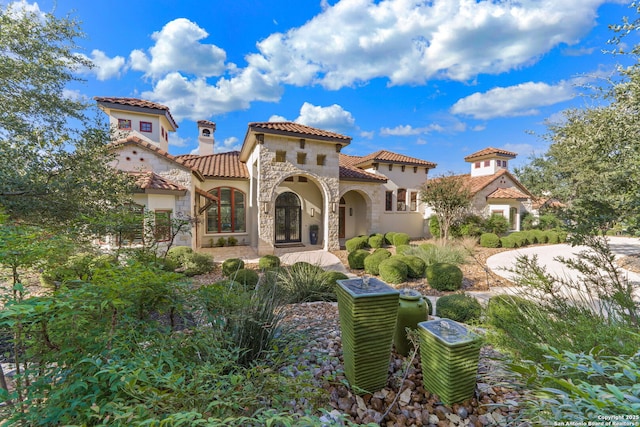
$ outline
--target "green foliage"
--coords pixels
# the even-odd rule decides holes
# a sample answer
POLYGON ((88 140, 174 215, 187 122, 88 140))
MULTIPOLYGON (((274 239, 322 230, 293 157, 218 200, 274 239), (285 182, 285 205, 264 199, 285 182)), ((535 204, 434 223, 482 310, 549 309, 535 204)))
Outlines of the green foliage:
POLYGON ((441 232, 439 222, 437 215, 431 215, 429 218, 429 229, 430 233, 433 238, 440 238, 441 236, 441 232))
POLYGON ((393 239, 396 233, 394 232, 388 232, 384 234, 385 238, 385 244, 389 245, 393 245, 393 239))
POLYGON ((371 236, 370 236, 368 241, 368 245, 372 248, 381 248, 383 245, 385 240, 385 236, 381 234, 375 234, 371 236))
POLYGON ((538 221, 538 228, 542 230, 548 230, 564 226, 562 220, 552 213, 548 212, 547 213, 540 215, 538 221))
POLYGON ((257 272, 253 270, 247 269, 241 269, 230 275, 230 278, 234 281, 242 285, 245 290, 251 290, 255 288, 259 281, 259 276, 257 272))
POLYGON ((552 230, 548 230, 546 231, 545 231, 547 238, 548 243, 552 244, 556 244, 561 243, 560 238, 560 234, 557 232, 552 230))
POLYGON ((259 261, 258 265, 261 270, 267 270, 274 269, 279 267, 281 263, 280 258, 274 255, 263 255, 259 260, 259 261))
POLYGON ((426 264, 422 259, 416 256, 408 255, 402 256, 395 256, 408 266, 407 275, 410 278, 421 278, 425 276, 426 264))
POLYGON ((396 246, 396 254, 399 255, 403 255, 412 249, 412 246, 407 244, 404 244, 396 246))
POLYGON ((83 252, 71 256, 63 263, 48 264, 41 276, 41 282, 47 286, 52 286, 69 285, 73 282, 86 282, 91 280, 95 270, 99 268, 106 268, 110 265, 117 263, 116 259, 109 255, 103 255, 83 252))
POLYGON ((409 245, 410 239, 409 235, 405 233, 395 233, 393 237, 393 245, 397 247, 403 245, 409 245))
POLYGON ((322 273, 321 276, 322 281, 324 282, 328 285, 332 284, 336 284, 337 280, 344 280, 349 279, 347 275, 341 272, 329 270, 322 273))
POLYGON ((545 355, 545 363, 536 363, 529 361, 522 361, 512 364, 511 368, 532 391, 525 399, 525 417, 536 425, 550 425, 560 420, 577 424, 586 424, 595 420, 612 420, 612 424, 630 425, 637 424, 637 417, 640 412, 640 354, 636 353, 632 356, 608 356, 600 354, 596 349, 587 353, 576 353, 558 350, 549 346, 540 346, 545 355))
POLYGON ((482 233, 483 219, 476 215, 468 215, 458 224, 456 226, 458 233, 460 237, 479 237, 482 233))
POLYGON ((197 253, 195 252, 190 254, 186 254, 183 258, 181 267, 182 271, 185 275, 190 277, 197 275, 205 274, 212 271, 214 268, 214 261, 211 255, 203 253, 197 253))
POLYGON ((483 230, 487 233, 493 233, 499 235, 505 234, 509 229, 509 223, 506 217, 500 214, 491 214, 485 221, 482 226, 483 230))
POLYGON ((482 313, 482 307, 475 297, 464 294, 452 294, 438 298, 436 305, 436 316, 451 319, 463 323, 474 323, 480 320, 482 313))
POLYGON ((441 291, 454 291, 459 290, 462 286, 463 273, 459 267, 453 264, 439 262, 427 265, 426 272, 426 277, 431 288, 441 291))
POLYGON ((367 274, 375 275, 379 275, 379 266, 382 261, 392 256, 388 250, 382 248, 375 251, 370 255, 364 259, 364 269, 367 274))
POLYGON ((230 236, 227 240, 228 247, 229 246, 236 246, 238 242, 237 238, 230 236))
POLYGON ((431 207, 435 213, 439 226, 440 234, 431 233, 435 237, 439 237, 445 240, 449 239, 449 230, 454 223, 465 215, 471 204, 472 196, 471 192, 463 176, 451 174, 453 173, 434 178, 428 180, 426 184, 422 188, 420 195, 422 202, 431 207))
POLYGON ((500 239, 498 235, 494 233, 483 233, 480 238, 480 244, 482 247, 491 248, 496 248, 500 246, 500 239))
POLYGON ((174 262, 178 265, 182 264, 182 257, 193 252, 192 248, 187 246, 176 246, 171 248, 167 251, 166 258, 174 262))
POLYGON ((350 239, 345 242, 346 250, 350 253, 356 250, 366 248, 368 245, 368 240, 369 240, 368 236, 358 236, 350 239))
POLYGON ((222 272, 225 277, 231 277, 238 271, 244 268, 245 264, 244 261, 238 258, 230 258, 222 262, 222 272))
POLYGON ((226 240, 224 237, 219 237, 216 242, 216 245, 219 247, 224 247, 227 241, 226 240))
POLYGON ((384 260, 379 264, 379 271, 381 279, 387 283, 396 284, 402 283, 406 281, 408 274, 408 268, 406 264, 397 258, 392 257, 384 260))
POLYGON ((335 288, 335 284, 334 274, 328 274, 319 266, 304 262, 298 262, 287 268, 283 268, 277 271, 277 284, 285 293, 285 301, 289 303, 296 303, 314 301, 336 301, 335 288))
POLYGON ((510 236, 501 237, 500 240, 500 246, 506 248, 516 248, 520 247, 518 243, 518 239, 514 238, 513 236, 509 235, 510 236))
POLYGON ((371 254, 367 250, 363 249, 358 249, 348 254, 348 264, 351 269, 364 269, 364 265, 365 259, 371 254))
POLYGON ((413 247, 405 252, 405 255, 412 256, 416 256, 423 260, 427 266, 435 263, 439 263, 443 262, 458 265, 464 264, 467 260, 468 256, 468 251, 464 248, 460 246, 448 244, 440 245, 432 244, 426 243, 428 244, 422 244, 418 247, 413 247))

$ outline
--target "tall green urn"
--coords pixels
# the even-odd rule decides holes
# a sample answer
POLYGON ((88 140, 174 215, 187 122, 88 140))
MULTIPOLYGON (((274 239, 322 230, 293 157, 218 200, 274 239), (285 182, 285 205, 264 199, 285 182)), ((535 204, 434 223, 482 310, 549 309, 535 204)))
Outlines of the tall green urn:
POLYGON ((427 306, 426 302, 418 291, 411 289, 401 289, 399 296, 399 304, 398 317, 394 337, 394 343, 397 353, 407 357, 412 347, 406 332, 406 328, 413 329, 417 329, 419 323, 428 320, 427 306))
POLYGON ((457 403, 473 396, 475 390, 480 348, 482 340, 480 336, 470 331, 464 326, 452 320, 443 318, 443 319, 421 322, 418 329, 420 338, 420 350, 423 380, 423 388, 437 395, 446 404, 457 403))
POLYGON ((382 281, 375 278, 361 279, 363 278, 338 280, 336 290, 338 302, 345 375, 353 388, 369 392, 373 392, 384 388, 387 382, 391 351, 398 310, 399 292, 382 281))

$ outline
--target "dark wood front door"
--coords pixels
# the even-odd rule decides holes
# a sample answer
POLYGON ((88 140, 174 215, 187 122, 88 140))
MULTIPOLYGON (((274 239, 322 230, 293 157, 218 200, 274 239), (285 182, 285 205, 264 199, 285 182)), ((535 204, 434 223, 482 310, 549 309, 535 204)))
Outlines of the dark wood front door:
POLYGON ((301 204, 297 194, 290 192, 281 193, 276 199, 275 206, 275 243, 286 243, 301 242, 301 204))
POLYGON ((339 209, 339 238, 345 238, 345 214, 346 210, 345 206, 340 206, 339 209))

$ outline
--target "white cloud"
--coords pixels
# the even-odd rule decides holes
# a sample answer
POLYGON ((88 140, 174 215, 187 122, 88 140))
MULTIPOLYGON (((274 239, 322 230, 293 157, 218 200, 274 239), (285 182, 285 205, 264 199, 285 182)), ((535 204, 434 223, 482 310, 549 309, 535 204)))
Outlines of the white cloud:
POLYGON ((268 122, 288 122, 289 120, 282 116, 278 115, 272 115, 268 120, 268 122))
POLYGON ((343 109, 340 105, 334 104, 328 107, 316 106, 306 102, 301 107, 299 116, 295 122, 322 129, 338 132, 343 132, 355 129, 355 120, 351 113, 343 109))
POLYGON ((374 139, 375 133, 374 131, 361 131, 359 135, 360 135, 360 137, 370 140, 374 139))
POLYGON ((322 12, 302 26, 283 33, 274 33, 258 44, 259 53, 248 57, 249 66, 271 74, 284 83, 298 85, 317 83, 331 89, 362 83, 378 77, 388 78, 391 84, 421 84, 430 79, 439 78, 467 81, 482 73, 498 74, 529 65, 558 45, 574 45, 594 26, 597 8, 607 0, 586 0, 544 1, 524 0, 516 2, 500 1, 438 0, 426 2, 418 0, 342 0, 331 6, 324 2, 322 12))
POLYGON ((451 113, 469 116, 478 119, 489 119, 499 117, 509 117, 535 115, 539 113, 538 108, 552 105, 575 98, 575 89, 572 83, 567 81, 562 81, 554 86, 541 82, 530 82, 508 87, 497 87, 483 93, 478 92, 457 101, 451 108, 451 113))
POLYGON ((234 151, 240 151, 242 144, 237 137, 231 137, 224 139, 221 143, 217 142, 215 144, 214 152, 218 153, 234 151))
POLYGON ((184 138, 180 136, 177 132, 174 132, 170 134, 169 139, 169 144, 170 146, 179 147, 184 147, 188 146, 190 142, 190 138, 184 138))
POLYGON ((102 50, 94 49, 91 53, 91 57, 87 58, 95 65, 92 69, 87 71, 96 75, 96 78, 101 81, 107 80, 112 78, 119 77, 124 70, 126 61, 124 57, 120 56, 116 56, 110 59, 102 50))
POLYGON ((381 128, 380 133, 383 136, 409 136, 422 134, 427 133, 431 130, 429 127, 421 127, 415 128, 410 125, 399 125, 394 128, 381 128))
POLYGON ((37 2, 30 3, 25 0, 21 0, 8 3, 7 7, 7 11, 15 16, 20 16, 21 13, 31 14, 35 17, 39 18, 39 20, 43 23, 46 17, 44 12, 42 12, 37 2))
POLYGON ((208 33, 196 24, 185 18, 178 18, 166 24, 161 31, 153 33, 152 37, 157 43, 149 49, 151 59, 141 50, 133 50, 130 55, 131 67, 135 70, 144 71, 145 75, 157 78, 167 73, 178 71, 203 77, 217 76, 222 74, 225 69, 226 52, 216 45, 199 43, 201 40, 208 37, 208 33))

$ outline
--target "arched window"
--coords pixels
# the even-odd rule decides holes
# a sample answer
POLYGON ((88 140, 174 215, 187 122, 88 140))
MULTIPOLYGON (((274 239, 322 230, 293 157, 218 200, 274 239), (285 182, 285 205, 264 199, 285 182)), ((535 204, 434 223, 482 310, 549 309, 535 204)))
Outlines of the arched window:
POLYGON ((217 202, 213 202, 207 211, 206 215, 207 233, 229 233, 246 232, 245 194, 241 191, 237 189, 229 187, 218 187, 208 191, 219 199, 217 202))
POLYGON ((203 137, 210 137, 211 135, 211 133, 209 129, 203 129, 202 133, 203 137))

